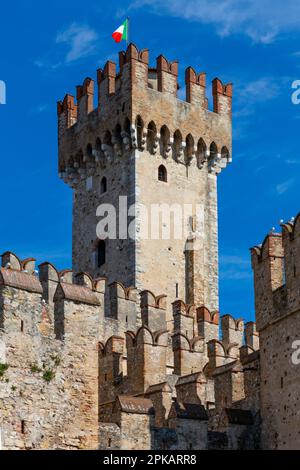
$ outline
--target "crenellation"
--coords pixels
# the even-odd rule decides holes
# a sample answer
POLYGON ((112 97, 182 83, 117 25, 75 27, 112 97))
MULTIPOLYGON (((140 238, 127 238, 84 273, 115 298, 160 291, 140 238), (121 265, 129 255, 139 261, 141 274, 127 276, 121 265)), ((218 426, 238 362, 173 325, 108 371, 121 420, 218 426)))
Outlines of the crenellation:
POLYGON ((155 296, 151 291, 145 290, 140 293, 141 303, 141 315, 142 323, 148 327, 152 331, 165 330, 167 329, 166 314, 166 295, 155 296))
POLYGON ((73 270, 69 269, 65 269, 59 272, 59 277, 60 281, 69 284, 73 284, 74 273, 73 270))
POLYGON ((212 82, 213 110, 208 109, 206 93, 206 74, 189 67, 185 70, 186 101, 178 97, 178 62, 158 56, 155 67, 149 66, 149 52, 130 43, 126 51, 119 52, 119 66, 109 60, 97 73, 97 102, 94 108, 94 80, 88 76, 76 91, 76 99, 70 94, 58 103, 59 177, 73 190, 73 228, 72 269, 59 270, 49 262, 41 263, 37 272, 34 258, 21 259, 10 251, 3 253, 0 276, 0 424, 4 449, 137 449, 186 450, 216 448, 229 449, 276 449, 299 448, 299 381, 293 351, 299 335, 300 215, 282 225, 282 233, 270 232, 262 244, 251 249, 255 294, 256 322, 245 322, 230 315, 223 315, 219 326, 217 177, 232 160, 232 83, 224 84, 217 78, 212 82), (116 209, 116 235, 107 237, 97 229, 101 211, 108 204, 116 209), (148 233, 142 210, 158 207, 158 234, 148 233), (182 214, 183 236, 160 236, 180 224, 176 211, 188 204, 192 210, 182 214), (130 231, 120 222, 129 207, 130 231), (166 208, 170 211, 170 228, 163 213, 166 208))
POLYGON ((13 269, 19 271, 21 271, 22 263, 20 259, 13 253, 9 251, 7 251, 1 255, 1 261, 2 259, 1 266, 4 268, 8 268, 13 269))
POLYGON ((178 84, 177 85, 178 69, 178 61, 170 62, 162 55, 156 58, 157 82, 157 90, 161 92, 173 94, 176 98, 177 94, 178 84))
POLYGON ((116 89, 116 64, 111 61, 107 61, 103 70, 98 68, 97 72, 98 94, 98 104, 100 111, 102 108, 102 106, 106 104, 105 97, 115 94, 116 89))
MULTIPOLYGON (((119 281, 107 286, 107 279, 103 277, 94 279, 86 272, 77 273, 67 269, 59 272, 49 263, 42 263, 39 267, 39 279, 36 275, 32 258, 22 261, 15 255, 11 253, 5 255, 2 261, 7 267, 1 269, 0 305, 4 311, 1 317, 8 318, 7 306, 13 292, 18 292, 18 297, 13 296, 25 311, 28 307, 38 313, 31 324, 24 315, 4 324, 1 335, 1 356, 7 358, 7 334, 14 334, 21 326, 28 331, 30 341, 33 336, 40 339, 35 344, 48 364, 50 357, 60 357, 53 370, 58 377, 61 360, 63 369, 81 357, 81 347, 85 347, 85 357, 92 368, 87 374, 80 369, 84 387, 89 386, 87 400, 93 402, 93 407, 99 407, 100 421, 108 424, 103 434, 110 439, 118 439, 110 425, 116 422, 123 436, 127 425, 120 414, 119 397, 124 395, 150 398, 155 413, 153 424, 162 431, 156 433, 155 443, 165 435, 164 429, 175 429, 179 440, 190 433, 196 410, 191 408, 196 403, 210 410, 218 409, 222 414, 225 404, 218 399, 225 381, 228 392, 227 404, 241 403, 254 409, 257 401, 257 387, 252 387, 257 375, 249 365, 256 360, 253 356, 257 335, 254 323, 246 324, 246 346, 239 347, 243 333, 243 322, 227 315, 222 318, 223 341, 209 339, 214 336, 218 337, 219 312, 212 313, 204 306, 197 308, 178 299, 172 303, 174 319, 172 331, 167 331, 166 313, 167 299, 165 295, 156 296, 149 290, 139 291, 133 287, 127 288, 119 281), (96 380, 99 388, 99 393, 90 387, 96 380), (240 357, 242 365, 238 371, 235 365, 240 357), (198 336, 200 330, 206 333, 206 337, 198 336), (78 353, 74 356, 72 348, 78 348, 78 353), (131 320, 131 331, 125 331, 131 320), (110 305, 104 302, 108 294, 110 305), (18 270, 10 268, 12 262, 18 270), (191 414, 185 416, 184 408, 191 414), (8 297, 5 289, 10 288, 8 297), (242 394, 243 386, 247 392, 242 394), (82 344, 78 346, 79 337, 82 344)), ((42 370, 42 360, 33 352, 28 358, 27 367, 42 370)), ((90 430, 88 442, 95 442, 95 421, 86 416, 83 422, 90 430)), ((217 411, 211 412, 212 427, 216 429, 222 425, 217 411)), ((73 433, 66 445, 82 446, 73 433)), ((60 426, 69 432, 67 424, 61 421, 60 426)), ((205 435, 207 424, 202 428, 201 435, 205 435)), ((18 354, 14 360, 20 361, 18 354)), ((71 388, 74 381, 70 378, 71 388)), ((97 424, 97 429, 104 425, 97 424)))
POLYGON ((54 297, 59 280, 59 273, 55 267, 49 262, 39 264, 39 277, 43 290, 43 297, 46 302, 53 308, 53 303, 54 297))
POLYGON ((259 334, 256 329, 256 323, 254 322, 247 322, 245 325, 245 344, 250 347, 256 352, 259 348, 259 334))
POLYGON ((180 376, 183 375, 187 375, 196 372, 200 366, 200 368, 204 367, 207 362, 207 355, 206 346, 204 338, 197 336, 195 336, 190 340, 185 334, 177 332, 172 337, 172 344, 174 356, 174 373, 180 376))
POLYGON ((119 386, 122 382, 124 374, 123 363, 124 350, 125 346, 125 341, 123 337, 113 336, 104 344, 99 343, 99 402, 104 403, 114 400, 120 391, 119 386))
POLYGON ((297 432, 290 432, 299 428, 299 419, 296 411, 299 399, 296 365, 292 359, 294 341, 298 340, 299 336, 298 318, 299 310, 298 265, 299 267, 299 213, 296 218, 281 225, 282 233, 272 233, 268 234, 262 245, 252 249, 252 265, 254 273, 256 318, 257 330, 259 331, 260 351, 257 366, 260 370, 260 410, 262 418, 261 429, 261 447, 268 449, 292 449, 299 448, 299 438, 297 432), (272 419, 271 409, 276 415, 276 420, 272 419))
MULTIPOLYGON (((108 61, 103 70, 99 68, 97 72, 98 94, 98 116, 102 127, 102 117, 108 125, 112 124, 109 130, 111 134, 117 122, 112 120, 111 109, 118 106, 128 109, 127 116, 134 129, 137 116, 141 113, 142 109, 135 108, 137 104, 141 104, 138 93, 142 92, 149 96, 145 102, 153 101, 152 91, 166 96, 170 94, 176 98, 177 88, 178 65, 176 61, 170 63, 162 55, 157 58, 157 68, 148 68, 148 50, 138 51, 135 45, 130 44, 126 52, 121 52, 119 56, 119 70, 117 74, 116 65, 113 61, 108 61)), ((65 130, 72 126, 77 120, 77 105, 78 107, 78 123, 85 120, 87 126, 96 124, 94 115, 92 115, 93 107, 94 82, 91 78, 87 78, 82 86, 77 87, 77 103, 75 112, 74 98, 70 95, 66 95, 64 102, 60 102, 58 106, 61 123, 59 127, 65 130)), ((205 113, 207 105, 205 94, 205 74, 201 73, 197 76, 193 68, 189 67, 186 72, 187 104, 196 108, 200 105, 205 113)), ((223 86, 218 79, 213 85, 215 95, 219 101, 224 99, 231 100, 232 90, 228 84, 223 86)), ((60 172, 65 179, 65 173, 70 174, 70 170, 66 171, 67 163, 62 155, 60 159, 60 172)), ((219 143, 230 151, 231 141, 227 139, 219 143)), ((65 149, 67 153, 71 153, 66 145, 70 139, 65 138, 60 147, 65 149)), ((228 158, 222 158, 222 167, 231 161, 230 155, 228 158)), ((201 137, 193 130, 191 134, 196 142, 201 137)), ((156 122, 157 128, 161 128, 167 122, 156 122)), ((224 106, 218 105, 216 112, 222 112, 224 106)), ((191 130, 187 129, 182 129, 186 137, 191 130)), ((78 128, 76 134, 76 140, 81 137, 78 128)), ((218 128, 212 119, 211 126, 216 127, 216 133, 218 128)), ((176 129, 176 124, 172 130, 174 135, 176 129)), ((193 118, 187 120, 192 124, 193 118)), ((211 116, 207 115, 207 119, 211 120, 211 116)), ((181 143, 185 144, 185 137, 181 143)), ((144 117, 149 114, 143 113, 144 117)), ((208 148, 211 143, 207 143, 208 148)), ((178 107, 181 103, 177 102, 178 107)))
POLYGON ((137 296, 137 291, 134 287, 125 288, 122 283, 114 282, 108 286, 109 292, 110 304, 109 317, 118 320, 126 332, 126 329, 137 329, 138 321, 140 316, 138 311, 137 296))
POLYGON ((212 389, 209 387, 209 383, 212 380, 202 372, 196 372, 191 374, 190 374, 179 377, 176 383, 176 394, 178 401, 186 403, 197 403, 202 404, 208 409, 208 403, 214 402, 214 393, 210 393, 212 389))
POLYGON ((221 317, 222 341, 224 345, 227 349, 234 344, 238 346, 236 347, 241 347, 243 342, 244 334, 244 324, 243 320, 239 319, 235 319, 230 315, 225 315, 221 317))
POLYGON ((232 83, 223 84, 221 80, 217 78, 215 78, 212 83, 213 85, 212 94, 213 92, 213 106, 214 112, 231 116, 232 110, 232 93, 233 87, 232 83))
POLYGON ((60 140, 65 131, 76 124, 78 116, 78 109, 77 104, 75 104, 75 97, 69 94, 66 94, 63 101, 59 101, 57 104, 58 124, 58 135, 60 140))
POLYGON ((300 228, 299 230, 300 222, 300 214, 298 214, 294 221, 282 225, 282 239, 284 254, 284 262, 286 294, 286 305, 289 310, 292 311, 299 309, 300 305, 299 304, 298 288, 300 275, 300 245, 299 240, 300 228))
MULTIPOLYGON (((213 311, 218 309, 217 185, 217 176, 231 161, 231 118, 229 114, 212 112, 207 109, 205 93, 205 74, 196 75, 190 67, 186 74, 190 103, 177 98, 178 63, 170 62, 161 55, 157 59, 156 67, 149 66, 149 50, 138 50, 134 44, 130 44, 125 52, 119 53, 119 71, 115 63, 108 61, 103 70, 99 69, 97 73, 98 93, 98 107, 87 113, 82 124, 73 126, 64 133, 59 142, 59 177, 74 190, 73 231, 73 270, 90 272, 94 277, 105 276, 110 284, 118 280, 125 285, 134 285, 140 290, 162 291, 168 296, 166 319, 169 325, 172 320, 171 300, 174 296, 175 285, 178 284, 178 296, 190 304, 205 305, 213 311), (149 208, 153 205, 160 204, 162 200, 168 200, 180 205, 192 203, 194 214, 200 212, 195 229, 195 250, 187 250, 185 234, 181 239, 161 240, 143 235, 144 221, 142 207, 149 208), (98 207, 102 204, 111 203, 118 209, 120 197, 127 198, 128 208, 134 204, 136 219, 136 237, 131 239, 122 234, 106 241, 106 264, 98 266, 97 258, 99 238, 96 232, 99 219, 98 207), (162 253, 161 277, 164 281, 162 287, 156 273, 157 267, 155 256, 158 249, 162 253), (167 180, 163 185, 158 176, 159 168, 162 164, 167 180), (103 191, 103 178, 107 182, 103 191)), ((79 91, 79 102, 83 100, 83 86, 79 91)), ((91 99, 91 92, 84 100, 91 99)), ((119 223, 119 214, 117 214, 117 228, 119 223)))
POLYGON ((244 377, 243 368, 239 361, 233 361, 216 368, 212 376, 214 379, 215 401, 216 407, 218 409, 231 408, 234 402, 239 402, 245 398, 244 385, 244 377))
POLYGON ((174 394, 171 387, 166 381, 162 383, 153 385, 148 388, 144 396, 152 401, 155 412, 155 426, 162 428, 168 426, 168 418, 171 408, 174 394))
POLYGON ((180 333, 184 334, 187 338, 192 339, 196 336, 196 309, 194 305, 189 305, 185 304, 182 300, 177 300, 172 304, 173 308, 174 328, 174 333, 180 333))
POLYGON ((127 371, 131 394, 136 394, 143 393, 147 390, 149 386, 165 381, 166 375, 166 359, 167 341, 168 337, 166 331, 151 332, 148 327, 144 325, 137 330, 136 335, 132 332, 126 332, 127 362, 127 371))
POLYGON ((197 106, 203 107, 207 109, 206 86, 206 75, 204 72, 197 74, 192 67, 188 67, 185 72, 186 94, 186 101, 194 105, 199 105, 197 106))
POLYGON ((252 259, 252 266, 254 273, 256 320, 258 331, 265 327, 278 313, 277 309, 274 309, 273 298, 274 292, 283 286, 284 282, 284 256, 282 242, 282 235, 277 233, 270 233, 265 239, 261 246, 257 246, 251 249, 252 259))
POLYGON ((77 118, 78 126, 85 122, 87 115, 93 111, 94 107, 94 80, 88 77, 84 80, 83 85, 77 86, 76 91, 76 95, 78 106, 77 118))
MULTIPOLYGON (((228 448, 238 448, 241 436, 247 436, 245 446, 256 446, 260 428, 259 416, 261 391, 265 401, 262 405, 263 414, 272 396, 266 389, 268 382, 260 384, 261 367, 265 372, 267 354, 259 352, 259 336, 254 322, 243 323, 229 315, 221 316, 222 340, 219 339, 219 314, 203 306, 197 308, 178 299, 173 302, 174 328, 166 332, 166 295, 155 296, 151 291, 125 287, 117 282, 107 287, 107 278, 93 279, 87 272, 59 271, 49 263, 41 263, 37 278, 33 259, 21 260, 9 251, 2 259, 0 274, 0 304, 2 323, 0 334, 0 360, 9 363, 9 379, 16 382, 25 372, 18 368, 21 363, 27 374, 36 374, 29 393, 34 395, 43 381, 43 364, 47 364, 47 374, 54 374, 52 387, 43 386, 44 394, 51 393, 54 398, 51 406, 58 409, 64 392, 58 386, 58 380, 78 360, 81 364, 75 377, 67 374, 67 381, 70 392, 65 396, 70 405, 65 404, 68 414, 72 412, 72 433, 69 423, 61 417, 57 424, 49 423, 49 433, 55 432, 58 426, 63 436, 60 440, 49 434, 42 438, 31 433, 20 439, 20 425, 5 424, 5 442, 8 447, 22 448, 36 446, 41 448, 59 445, 63 448, 81 448, 105 445, 104 441, 110 438, 116 447, 129 446, 136 437, 132 423, 136 416, 145 416, 143 437, 148 444, 155 425, 155 442, 160 446, 171 428, 179 440, 191 441, 190 433, 197 423, 201 423, 201 433, 194 436, 193 446, 206 446, 209 432, 226 433, 228 440, 228 448), (81 419, 80 411, 75 412, 71 402, 78 399, 77 377, 86 391, 87 414, 81 419), (139 399, 147 398, 153 407, 154 415, 139 410, 139 399), (115 304, 116 318, 111 318, 111 309, 106 311, 104 296, 108 295, 115 304), (134 317, 131 331, 125 332, 124 314, 134 317), (208 420, 203 420, 196 412, 196 404, 208 410, 208 420), (76 421, 88 431, 84 440, 80 440, 80 430, 73 427, 76 421), (90 409, 98 410, 101 423, 91 418, 90 409), (124 394, 132 401, 130 414, 126 415, 129 401, 122 402, 124 394), (174 369, 167 367, 170 351, 173 355, 174 369), (128 441, 128 428, 134 433, 128 441), (139 329, 138 315, 143 325, 139 329), (82 363, 82 350, 86 358, 82 363), (19 345, 12 349, 12 342, 19 345), (201 330, 206 335, 198 336, 201 330), (26 350, 26 362, 23 358, 26 350), (99 438, 98 432, 104 432, 99 438), (58 387, 54 394, 53 387, 58 387)), ((22 417, 30 429, 37 418, 28 416, 26 403, 22 417)), ((264 345, 268 347, 272 338, 267 327, 261 331, 264 345)), ((0 394, 10 403, 10 391, 0 380, 0 394)), ((263 425, 262 443, 270 445, 266 433, 267 420, 263 425)), ((178 448, 172 437, 168 435, 167 440, 173 448, 178 448)), ((36 399, 36 410, 40 408, 40 401, 36 399)), ((269 250, 266 259, 275 252, 269 250)))
POLYGON ((210 312, 206 307, 202 306, 197 309, 197 316, 198 334, 206 339, 207 343, 211 340, 218 339, 219 337, 219 312, 210 312))

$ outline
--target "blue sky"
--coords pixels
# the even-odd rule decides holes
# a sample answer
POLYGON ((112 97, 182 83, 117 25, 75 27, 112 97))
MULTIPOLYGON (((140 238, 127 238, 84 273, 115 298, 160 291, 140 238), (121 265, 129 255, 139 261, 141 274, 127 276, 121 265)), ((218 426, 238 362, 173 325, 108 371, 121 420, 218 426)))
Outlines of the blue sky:
POLYGON ((123 48, 113 42, 110 35, 128 14, 131 19, 131 39, 139 48, 148 47, 152 64, 160 53, 173 60, 178 59, 180 64, 180 82, 184 82, 184 69, 191 64, 197 71, 207 71, 209 81, 217 76, 225 82, 234 81, 233 128, 233 163, 219 176, 220 305, 222 314, 229 313, 249 319, 254 316, 252 275, 250 263, 249 247, 261 242, 265 235, 273 226, 277 228, 280 219, 289 219, 299 211, 299 141, 300 107, 291 103, 292 82, 300 78, 300 2, 271 0, 230 0, 116 1, 105 4, 91 0, 84 4, 78 1, 52 0, 52 2, 24 1, 5 2, 1 7, 1 45, 0 79, 7 83, 7 105, 0 105, 1 204, 0 250, 12 250, 21 257, 34 256, 40 262, 47 260, 62 268, 71 266, 71 191, 57 178, 57 138, 56 101, 75 88, 87 76, 95 77, 95 71, 109 59, 116 60, 118 51, 123 48))

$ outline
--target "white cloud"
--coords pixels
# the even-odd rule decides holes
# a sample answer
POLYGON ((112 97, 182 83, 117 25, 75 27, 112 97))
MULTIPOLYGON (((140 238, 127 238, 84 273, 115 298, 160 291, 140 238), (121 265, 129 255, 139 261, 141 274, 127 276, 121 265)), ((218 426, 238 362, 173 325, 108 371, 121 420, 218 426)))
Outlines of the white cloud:
POLYGON ((249 267, 250 263, 249 259, 241 256, 231 255, 221 255, 220 258, 220 263, 222 263, 224 265, 233 265, 241 267, 249 267))
POLYGON ((220 275, 219 277, 221 281, 224 280, 230 280, 234 281, 250 279, 253 277, 251 272, 245 271, 240 271, 232 269, 228 269, 226 270, 222 270, 220 271, 220 275))
POLYGON ((287 191, 292 187, 295 181, 294 178, 291 178, 279 184, 277 184, 276 189, 277 194, 280 195, 284 194, 287 191))
POLYGON ((80 25, 76 23, 72 23, 67 29, 58 33, 56 39, 56 43, 61 44, 67 44, 68 50, 65 61, 68 63, 72 62, 80 58, 85 57, 91 54, 95 51, 96 42, 98 38, 98 34, 92 29, 86 25, 80 25))
POLYGON ((263 77, 254 81, 246 83, 245 85, 238 88, 238 96, 240 100, 249 104, 271 100, 276 97, 277 97, 280 91, 280 85, 277 81, 270 77, 263 77))
POLYGON ((243 139, 247 134, 247 125, 245 128, 245 123, 249 122, 247 118, 253 115, 256 111, 256 106, 260 104, 277 98, 284 89, 286 78, 281 78, 275 79, 272 77, 262 77, 252 81, 242 81, 239 79, 234 80, 235 97, 233 117, 236 123, 234 129, 235 134, 234 135, 235 139, 243 139))
POLYGON ((58 68, 62 65, 60 62, 56 63, 51 63, 50 61, 43 59, 39 59, 34 61, 34 65, 41 69, 49 69, 54 70, 58 68))
POLYGON ((162 3, 161 0, 136 0, 131 4, 131 8, 149 7, 158 14, 169 14, 176 17, 181 17, 193 21, 214 25, 217 33, 221 36, 227 36, 238 33, 244 34, 251 38, 254 42, 258 42, 267 44, 273 42, 280 34, 292 31, 300 31, 300 2, 296 0, 251 0, 166 0, 162 3))
POLYGON ((38 114, 40 114, 48 110, 48 106, 45 104, 41 104, 29 110, 29 114, 33 115, 38 114))

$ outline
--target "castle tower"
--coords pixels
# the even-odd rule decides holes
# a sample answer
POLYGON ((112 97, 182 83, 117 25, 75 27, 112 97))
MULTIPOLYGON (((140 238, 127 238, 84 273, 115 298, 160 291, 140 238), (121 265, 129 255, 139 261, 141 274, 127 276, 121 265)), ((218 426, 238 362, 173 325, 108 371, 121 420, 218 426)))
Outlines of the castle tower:
POLYGON ((119 71, 114 62, 108 61, 103 69, 97 72, 98 91, 96 107, 94 104, 94 81, 87 77, 82 86, 77 86, 77 104, 73 96, 68 95, 58 104, 59 152, 59 175, 73 190, 73 271, 86 271, 95 276, 106 276, 109 283, 119 280, 125 285, 165 293, 168 299, 168 320, 171 316, 171 302, 176 298, 183 298, 188 304, 204 305, 212 311, 218 310, 218 247, 217 224, 217 176, 231 160, 231 116, 232 84, 224 85, 218 78, 213 81, 213 111, 208 110, 205 73, 197 74, 191 66, 185 71, 186 101, 178 97, 178 63, 169 61, 161 55, 157 59, 155 68, 149 67, 148 50, 139 50, 131 43, 125 52, 119 52, 119 71), (110 215, 110 236, 105 241, 102 230, 110 215), (116 214, 116 225, 112 220, 116 214))

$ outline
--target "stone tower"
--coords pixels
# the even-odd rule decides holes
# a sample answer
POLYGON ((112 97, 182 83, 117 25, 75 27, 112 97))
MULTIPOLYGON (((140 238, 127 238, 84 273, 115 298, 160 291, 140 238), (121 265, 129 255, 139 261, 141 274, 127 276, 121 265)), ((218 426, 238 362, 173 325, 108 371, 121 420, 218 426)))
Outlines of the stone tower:
POLYGON ((176 297, 198 305, 204 305, 213 311, 218 309, 218 247, 217 224, 217 176, 231 160, 231 119, 232 84, 224 85, 218 78, 212 81, 213 111, 209 110, 206 95, 206 76, 189 67, 185 71, 186 100, 178 98, 178 62, 170 62, 161 54, 157 59, 155 68, 149 66, 148 50, 139 50, 131 43, 125 52, 119 52, 119 71, 114 62, 108 61, 103 69, 97 71, 98 94, 96 107, 94 103, 94 81, 90 78, 85 79, 82 86, 77 86, 77 103, 72 95, 67 94, 62 102, 58 103, 59 151, 59 175, 73 190, 73 268, 75 272, 86 271, 97 277, 105 276, 109 283, 120 279, 126 287, 133 285, 140 289, 146 289, 167 294, 169 302, 176 297), (112 215, 116 211, 116 226, 109 224, 115 234, 104 241, 97 230, 102 216, 112 215))

